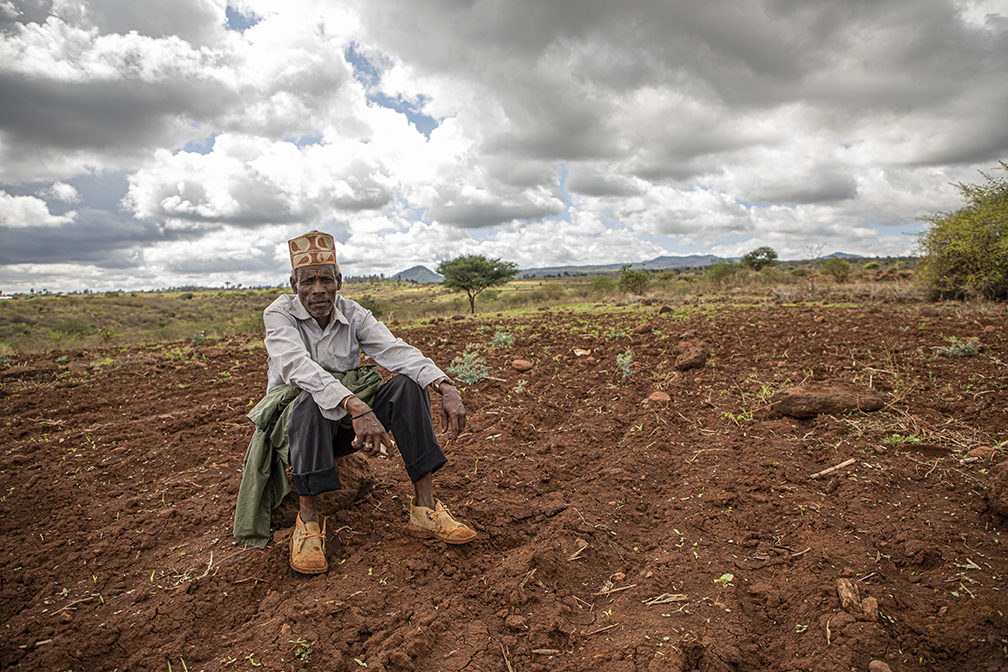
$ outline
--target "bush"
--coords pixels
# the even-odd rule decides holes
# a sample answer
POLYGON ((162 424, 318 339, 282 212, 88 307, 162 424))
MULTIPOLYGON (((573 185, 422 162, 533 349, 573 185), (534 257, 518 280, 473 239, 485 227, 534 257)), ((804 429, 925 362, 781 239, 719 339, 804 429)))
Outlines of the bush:
POLYGON ((870 261, 872 262, 865 263, 863 267, 863 271, 874 272, 880 270, 881 267, 879 263, 875 261, 870 261))
POLYGON ((756 249, 748 253, 741 258, 740 263, 745 266, 754 270, 759 271, 765 267, 772 266, 776 264, 778 257, 776 251, 769 247, 764 246, 756 249))
MULTIPOLYGON (((996 178, 981 171, 986 183, 981 185, 968 185, 961 183, 955 185, 966 205, 952 213, 936 213, 922 217, 929 227, 919 235, 918 243, 923 258, 917 272, 923 285, 943 298, 959 298, 974 292, 986 300, 1003 300, 1008 298, 1008 179, 1001 177, 996 178)), ((1008 170, 1008 164, 1000 162, 1001 170, 1008 170)))
POLYGON ((594 292, 601 293, 606 293, 610 292, 616 288, 616 284, 610 277, 603 275, 599 275, 594 278, 591 283, 591 288, 594 292))
POLYGON ((830 257, 823 261, 822 266, 823 273, 829 275, 833 276, 837 283, 841 284, 846 282, 850 273, 851 267, 850 263, 843 259, 836 257, 830 257))
POLYGON ((739 273, 742 267, 737 264, 729 262, 719 262, 710 265, 704 272, 704 278, 711 283, 717 284, 731 279, 739 273))
POLYGON ((446 372, 467 385, 471 385, 485 378, 489 375, 489 370, 484 359, 475 351, 466 349, 468 350, 461 356, 454 358, 446 372))
POLYGON ((370 311, 376 319, 380 319, 384 314, 384 309, 381 303, 377 300, 369 295, 365 295, 356 299, 356 302, 364 308, 370 311))
POLYGON ((621 291, 638 295, 643 294, 650 281, 650 275, 645 271, 638 271, 632 270, 630 265, 624 265, 621 269, 621 273, 618 286, 621 291))

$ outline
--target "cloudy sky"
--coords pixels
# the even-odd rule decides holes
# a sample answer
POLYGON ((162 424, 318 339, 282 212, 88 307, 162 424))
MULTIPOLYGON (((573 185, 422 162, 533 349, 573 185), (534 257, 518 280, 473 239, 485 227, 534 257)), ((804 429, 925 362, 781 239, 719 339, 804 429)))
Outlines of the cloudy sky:
POLYGON ((958 207, 953 181, 976 181, 1008 155, 1008 0, 425 0, 0 0, 0 290, 72 291, 283 282, 289 266, 285 240, 313 228, 333 233, 344 274, 386 273, 473 253, 515 261, 521 268, 646 260, 657 256, 706 253, 733 257, 767 244, 785 259, 806 257, 812 247, 870 256, 912 253, 920 214, 958 207))

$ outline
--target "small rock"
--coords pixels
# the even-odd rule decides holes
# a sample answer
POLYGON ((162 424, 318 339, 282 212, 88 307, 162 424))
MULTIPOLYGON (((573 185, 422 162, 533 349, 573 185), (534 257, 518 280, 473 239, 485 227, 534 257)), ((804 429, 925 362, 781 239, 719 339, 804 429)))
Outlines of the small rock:
POLYGON ((513 614, 506 619, 505 623, 508 628, 515 631, 528 629, 527 622, 525 618, 517 614, 513 614))
POLYGON ((647 399, 648 402, 657 403, 666 403, 670 401, 670 395, 664 392, 660 391, 654 391, 647 399))
POLYGON ((886 663, 880 660, 875 659, 871 661, 868 668, 869 672, 891 672, 890 666, 886 663))
POLYGON ((654 327, 650 322, 645 322, 640 324, 633 329, 633 333, 638 335, 652 332, 654 327))
POLYGON ((819 414, 841 414, 856 410, 868 412, 879 410, 885 406, 885 401, 879 393, 868 387, 844 381, 825 381, 789 388, 776 393, 770 400, 774 410, 786 415, 799 418, 813 417, 819 414))
POLYGON ((672 312, 673 309, 669 306, 668 305, 664 305, 660 308, 659 312, 659 316, 660 315, 666 314, 672 312))
POLYGON ((674 365, 677 370, 684 371, 697 368, 701 368, 706 364, 708 355, 707 350, 701 346, 693 346, 685 350, 682 354, 678 356, 674 365))
POLYGON ((983 459, 989 459, 994 456, 996 451, 992 448, 983 446, 985 447, 978 447, 971 450, 967 453, 967 457, 975 457, 983 459))
POLYGON ((578 357, 586 356, 591 355, 591 350, 584 349, 578 348, 573 348, 573 354, 578 357))
POLYGON ((534 366, 530 361, 522 359, 517 359, 512 362, 512 367, 516 370, 520 372, 525 372, 531 370, 534 366))
POLYGON ((839 578, 835 582, 839 599, 844 610, 850 613, 862 613, 863 611, 858 591, 857 585, 852 583, 850 579, 843 578, 839 578))
POLYGON ((939 315, 938 309, 933 306, 928 305, 922 307, 918 313, 923 317, 927 317, 931 318, 936 317, 939 315))
POLYGON ((225 353, 221 348, 215 347, 209 347, 198 350, 199 354, 205 357, 210 358, 215 358, 223 356, 225 353))
POLYGON ((992 512, 1002 516, 1008 516, 1008 461, 1003 461, 993 467, 990 471, 987 482, 987 496, 989 506, 992 512))
POLYGON ((877 599, 873 597, 867 597, 862 600, 862 608, 865 616, 868 621, 873 622, 877 621, 879 616, 879 605, 877 599))

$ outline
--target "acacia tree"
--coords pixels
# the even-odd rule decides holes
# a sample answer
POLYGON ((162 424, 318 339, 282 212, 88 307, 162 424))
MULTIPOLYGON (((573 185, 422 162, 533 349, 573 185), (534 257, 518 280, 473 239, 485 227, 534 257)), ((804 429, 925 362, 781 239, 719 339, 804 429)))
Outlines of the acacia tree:
POLYGON ((749 252, 741 258, 741 263, 746 266, 754 270, 759 271, 765 267, 775 265, 778 259, 778 253, 770 247, 763 246, 749 252))
MULTIPOLYGON (((921 218, 930 225, 927 230, 919 234, 918 244, 924 257, 918 268, 919 277, 926 286, 945 296, 960 297, 972 292, 987 300, 1003 300, 1008 298, 1008 178, 995 176, 979 171, 987 183, 980 185, 969 185, 962 183, 954 185, 966 204, 952 213, 935 213, 921 218)), ((1008 164, 1000 162, 1001 170, 1008 170, 1008 164)))
POLYGON ((469 299, 471 313, 475 314, 475 300, 477 295, 487 288, 505 284, 517 273, 517 264, 496 259, 489 260, 481 255, 464 255, 452 260, 441 262, 435 270, 445 278, 442 285, 454 291, 465 291, 469 299))

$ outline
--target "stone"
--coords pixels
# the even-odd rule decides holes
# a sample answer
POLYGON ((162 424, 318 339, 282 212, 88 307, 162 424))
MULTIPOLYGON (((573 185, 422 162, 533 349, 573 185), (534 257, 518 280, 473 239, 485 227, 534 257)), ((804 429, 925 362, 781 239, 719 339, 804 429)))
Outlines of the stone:
POLYGON ((511 364, 514 369, 520 372, 525 372, 530 370, 535 367, 530 361, 522 359, 516 359, 511 364))
POLYGON ((875 659, 871 661, 868 668, 869 672, 891 672, 891 669, 889 665, 883 661, 875 659))
POLYGON ((706 364, 708 356, 707 349, 699 345, 695 345, 687 348, 677 357, 674 366, 677 370, 684 371, 692 369, 701 368, 706 364))
POLYGON ((934 317, 938 317, 939 313, 936 307, 929 305, 921 307, 919 314, 923 317, 933 318, 934 317))
POLYGON ((199 354, 207 358, 211 358, 211 359, 223 356, 225 354, 224 350, 218 347, 206 347, 198 350, 199 354))
POLYGON ((638 335, 652 332, 654 327, 651 322, 645 322, 638 325, 633 329, 633 333, 638 335))
POLYGON ((987 497, 989 506, 992 512, 998 515, 1008 517, 1008 461, 1003 461, 993 467, 990 471, 987 482, 987 497))
POLYGON ((789 388, 781 391, 772 396, 770 400, 773 409, 785 415, 798 418, 813 417, 820 414, 841 414, 857 410, 868 412, 882 409, 885 405, 885 401, 881 395, 871 388, 850 382, 835 381, 814 382, 806 385, 789 388))
POLYGON ((660 391, 654 391, 646 400, 651 403, 666 403, 671 400, 670 395, 664 392, 660 391))
POLYGON ((674 310, 669 306, 667 305, 663 305, 660 309, 659 311, 659 315, 663 315, 669 313, 670 313, 674 310))
POLYGON ((877 599, 873 597, 865 597, 862 601, 862 608, 866 620, 874 622, 878 620, 879 614, 879 605, 877 599))
POLYGON ((978 447, 971 450, 967 453, 967 457, 976 457, 982 459, 989 459, 993 457, 996 452, 994 448, 983 446, 982 447, 978 447))
POLYGON ((858 591, 857 585, 847 578, 839 578, 835 581, 839 599, 844 610, 852 614, 859 613, 863 613, 862 605, 858 591))

